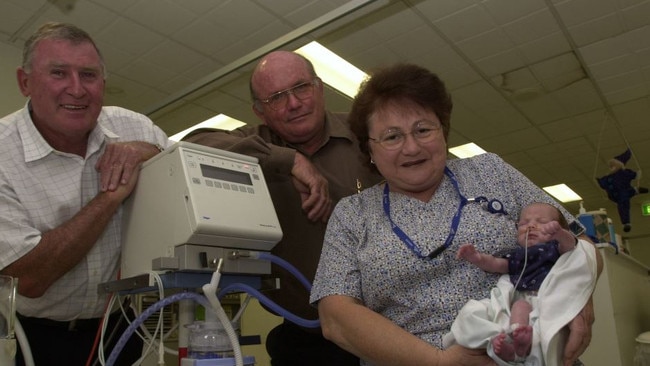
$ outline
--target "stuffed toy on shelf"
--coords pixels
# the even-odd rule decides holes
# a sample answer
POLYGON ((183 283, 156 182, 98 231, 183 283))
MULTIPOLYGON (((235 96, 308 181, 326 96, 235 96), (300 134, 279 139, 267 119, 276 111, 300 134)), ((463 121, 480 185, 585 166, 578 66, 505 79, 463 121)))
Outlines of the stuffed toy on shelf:
POLYGON ((619 216, 625 232, 631 231, 630 212, 630 201, 633 196, 642 193, 647 193, 648 189, 644 187, 633 187, 631 182, 637 177, 637 173, 633 170, 626 168, 625 166, 632 154, 629 147, 625 152, 608 161, 610 172, 608 175, 596 179, 600 187, 606 191, 609 199, 616 203, 619 216))

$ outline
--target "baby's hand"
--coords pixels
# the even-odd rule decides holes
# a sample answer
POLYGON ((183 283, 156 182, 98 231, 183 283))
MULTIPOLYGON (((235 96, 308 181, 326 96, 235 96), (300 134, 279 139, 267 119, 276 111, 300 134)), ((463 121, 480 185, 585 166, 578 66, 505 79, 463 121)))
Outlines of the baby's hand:
POLYGON ((540 234, 544 238, 541 238, 545 241, 556 239, 556 235, 563 229, 557 221, 551 221, 540 225, 538 229, 540 234))
POLYGON ((559 244, 558 248, 561 254, 565 253, 573 249, 578 242, 577 239, 569 230, 563 229, 557 221, 552 221, 545 224, 539 226, 539 235, 541 240, 545 241, 556 240, 559 244))
POLYGON ((463 259, 472 262, 472 259, 476 259, 479 255, 475 248, 472 244, 462 244, 457 252, 456 258, 459 259, 463 259))

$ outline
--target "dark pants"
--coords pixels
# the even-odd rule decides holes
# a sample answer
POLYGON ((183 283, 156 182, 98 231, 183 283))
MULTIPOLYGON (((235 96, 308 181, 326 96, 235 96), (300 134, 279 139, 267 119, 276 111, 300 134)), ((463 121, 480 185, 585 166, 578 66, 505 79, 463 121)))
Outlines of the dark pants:
MULTIPOLYGON (((73 322, 59 322, 47 319, 25 317, 18 315, 20 323, 24 330, 36 366, 58 365, 77 366, 82 366, 86 365, 98 331, 101 319, 86 319, 73 322)), ((105 348, 104 356, 107 360, 114 345, 122 335, 128 324, 123 318, 120 310, 110 316, 108 326, 104 336, 105 348), (107 339, 111 333, 115 334, 106 348, 107 339)), ((138 336, 132 336, 121 351, 115 365, 131 365, 141 357, 143 342, 138 336)), ((20 347, 16 356, 16 366, 25 366, 24 359, 20 347)), ((127 313, 130 319, 134 319, 133 312, 130 308, 127 313)), ((94 351, 93 362, 97 359, 97 350, 94 351)))
POLYGON ((350 353, 342 349, 332 342, 325 339, 320 332, 309 332, 298 326, 285 320, 284 322, 271 330, 267 336, 266 345, 267 352, 270 356, 272 366, 303 366, 307 365, 314 366, 358 366, 360 362, 358 358, 350 353))

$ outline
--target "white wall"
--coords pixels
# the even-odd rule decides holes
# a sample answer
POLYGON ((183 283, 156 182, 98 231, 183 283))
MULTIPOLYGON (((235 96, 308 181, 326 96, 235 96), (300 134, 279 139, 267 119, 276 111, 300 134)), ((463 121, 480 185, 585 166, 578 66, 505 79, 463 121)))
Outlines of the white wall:
POLYGON ((650 242, 650 238, 641 239, 629 240, 627 244, 627 248, 631 256, 645 265, 650 267, 650 245, 647 243, 650 242))
POLYGON ((4 116, 17 110, 23 107, 27 99, 21 95, 16 79, 16 70, 22 61, 22 55, 20 51, 14 47, 9 46, 3 43, 0 43, 0 85, 4 86, 0 90, 0 117, 4 116), (5 88, 4 85, 10 85, 11 87, 5 88))
POLYGON ((604 267, 599 279, 593 296, 595 315, 595 322, 592 329, 592 340, 584 355, 579 358, 586 365, 628 366, 632 365, 636 345, 635 338, 640 334, 650 330, 650 279, 648 275, 648 267, 644 266, 635 260, 624 254, 617 255, 612 247, 599 249, 603 257, 604 267))

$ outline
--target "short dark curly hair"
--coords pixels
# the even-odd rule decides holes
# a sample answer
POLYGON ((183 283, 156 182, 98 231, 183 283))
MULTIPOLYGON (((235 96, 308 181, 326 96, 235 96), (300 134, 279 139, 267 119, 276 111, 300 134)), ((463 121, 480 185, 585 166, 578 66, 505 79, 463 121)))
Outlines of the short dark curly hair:
POLYGON ((453 105, 451 96, 446 89, 444 82, 435 74, 424 68, 414 64, 401 63, 376 70, 362 83, 358 93, 354 99, 351 110, 348 116, 348 122, 352 131, 357 137, 362 152, 369 156, 368 139, 368 125, 370 117, 381 108, 391 102, 408 101, 413 102, 425 109, 433 111, 439 119, 442 125, 445 141, 447 141, 450 129, 450 118, 453 105))

